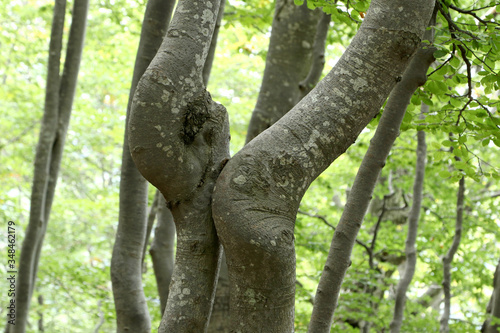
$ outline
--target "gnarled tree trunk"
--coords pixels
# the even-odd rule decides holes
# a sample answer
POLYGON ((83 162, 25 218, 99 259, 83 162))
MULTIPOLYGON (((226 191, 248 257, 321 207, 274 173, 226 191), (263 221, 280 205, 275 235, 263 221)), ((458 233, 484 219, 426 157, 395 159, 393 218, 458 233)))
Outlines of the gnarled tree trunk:
POLYGON ((333 70, 303 99, 289 112, 271 127, 252 140, 227 163, 217 182, 212 205, 218 233, 226 251, 231 289, 231 329, 236 332, 256 332, 265 327, 267 332, 293 332, 293 318, 295 282, 295 259, 293 235, 295 217, 301 198, 312 181, 355 141, 360 132, 379 110, 390 91, 401 78, 411 56, 417 49, 432 12, 434 1, 409 2, 405 1, 372 1, 371 7, 358 33, 333 70))
POLYGON ((159 332, 204 332, 207 327, 214 295, 220 254, 220 247, 212 219, 211 198, 214 185, 224 163, 229 157, 229 128, 226 109, 212 100, 210 94, 205 90, 202 75, 219 10, 219 0, 201 2, 180 2, 178 6, 161 47, 140 81, 136 90, 129 125, 129 144, 134 161, 142 175, 158 188, 165 198, 174 218, 177 231, 177 245, 176 260, 167 305, 160 327, 159 332), (192 24, 193 18, 200 24, 192 24))

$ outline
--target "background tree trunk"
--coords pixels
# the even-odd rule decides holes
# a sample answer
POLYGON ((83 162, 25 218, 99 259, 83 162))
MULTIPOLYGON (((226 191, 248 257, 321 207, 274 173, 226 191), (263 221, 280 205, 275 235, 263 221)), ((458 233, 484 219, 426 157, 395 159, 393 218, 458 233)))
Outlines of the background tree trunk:
MULTIPOLYGON (((120 188, 119 221, 111 262, 111 276, 116 313, 117 327, 117 332, 151 332, 151 326, 149 313, 142 285, 142 262, 143 252, 146 240, 146 231, 147 227, 146 214, 148 199, 148 183, 138 171, 131 157, 128 145, 128 132, 126 128, 123 149, 120 188)), ((147 5, 143 23, 128 102, 126 124, 129 122, 132 98, 139 80, 144 73, 160 46, 171 16, 175 2, 170 0, 150 0, 147 5)))
MULTIPOLYGON (((416 172, 413 188, 413 201, 412 206, 408 220, 408 229, 405 249, 406 259, 405 270, 398 283, 396 293, 394 316, 390 326, 391 333, 399 333, 403 320, 403 316, 406 300, 406 293, 415 272, 417 256, 416 247, 416 240, 423 196, 423 188, 425 172, 427 148, 424 131, 418 131, 417 136, 417 157, 415 174, 416 172)), ((422 115, 429 112, 429 108, 425 103, 421 103, 421 111, 422 115)), ((433 48, 430 48, 430 56, 432 59, 433 48)), ((424 75, 428 71, 424 70, 424 75)))
POLYGON ((214 217, 218 233, 226 251, 231 287, 231 329, 237 332, 254 332, 266 327, 267 332, 293 332, 293 318, 295 282, 295 259, 293 235, 295 216, 301 199, 308 186, 326 167, 349 147, 366 125, 379 110, 387 96, 401 76, 411 56, 418 47, 425 28, 431 16, 434 1, 421 1, 417 3, 374 1, 356 36, 333 70, 293 109, 267 130, 251 141, 227 163, 217 182, 213 200, 214 217), (397 13, 386 8, 397 8, 402 9, 397 13))
POLYGON ((168 298, 169 291, 169 287, 174 267, 174 257, 175 235, 176 233, 175 226, 171 212, 166 206, 166 202, 161 194, 158 204, 157 217, 157 225, 155 229, 155 236, 149 251, 152 259, 154 272, 161 304, 161 313, 163 314, 165 310, 168 298))
POLYGON ((25 238, 21 250, 16 290, 16 325, 10 327, 10 331, 17 333, 25 332, 28 318, 29 307, 35 284, 44 236, 46 231, 56 187, 59 170, 75 92, 85 34, 88 6, 88 0, 76 0, 73 7, 73 17, 67 44, 67 48, 63 72, 60 77, 60 63, 66 1, 55 1, 49 53, 47 81, 44 113, 35 160, 34 175, 31 199, 30 217, 25 238))
POLYGON ((305 79, 311 68, 315 39, 318 23, 321 17, 319 9, 312 11, 308 9, 306 3, 299 7, 295 5, 294 0, 277 0, 276 5, 263 79, 255 108, 253 112, 248 128, 246 140, 247 143, 263 131, 268 128, 295 106, 302 96, 300 86, 300 82, 305 79))
POLYGON ((462 231, 463 215, 464 202, 465 182, 464 177, 462 177, 459 182, 457 200, 456 217, 455 232, 452 244, 446 255, 443 258, 443 281, 444 303, 444 308, 440 323, 440 332, 445 333, 449 332, 449 324, 448 324, 450 316, 451 300, 451 265, 454 256, 460 244, 462 231))
POLYGON ((489 303, 486 311, 489 318, 486 319, 481 330, 482 333, 497 333, 500 329, 500 325, 497 320, 500 320, 500 259, 495 271, 493 281, 493 292, 489 303), (496 324, 492 324, 491 321, 492 318, 496 318, 497 322, 496 324))

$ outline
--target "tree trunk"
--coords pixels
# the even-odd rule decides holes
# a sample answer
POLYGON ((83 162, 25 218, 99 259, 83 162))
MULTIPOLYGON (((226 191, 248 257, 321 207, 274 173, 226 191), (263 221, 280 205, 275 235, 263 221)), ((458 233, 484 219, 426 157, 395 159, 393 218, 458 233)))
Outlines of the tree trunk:
POLYGON ((66 1, 56 1, 55 5, 49 50, 48 70, 44 113, 35 160, 34 176, 31 199, 30 218, 21 252, 17 282, 16 307, 16 325, 10 327, 10 332, 25 332, 31 298, 34 289, 43 240, 46 232, 57 181, 65 139, 69 123, 76 86, 84 39, 88 5, 88 0, 79 0, 74 2, 73 11, 73 17, 67 44, 67 48, 63 73, 60 77, 60 63, 66 1))
POLYGON ((443 269, 444 273, 443 280, 444 304, 444 308, 440 323, 440 332, 445 333, 449 332, 449 328, 448 324, 450 315, 451 301, 451 265, 454 256, 460 244, 462 231, 463 213, 464 202, 465 182, 464 177, 462 177, 459 182, 457 200, 455 232, 452 244, 446 255, 443 258, 443 269))
POLYGON ((490 301, 488 305, 487 312, 488 317, 485 321, 481 330, 482 333, 496 333, 500 331, 500 271, 500 259, 494 274, 493 285, 493 292, 490 301), (490 320, 494 318, 496 320, 496 324, 492 324, 490 320))
POLYGON ((153 230, 154 223, 157 217, 157 211, 159 207, 159 203, 161 194, 158 190, 156 190, 152 204, 147 209, 146 215, 147 215, 147 223, 146 231, 145 240, 142 253, 142 260, 141 258, 142 272, 143 274, 147 272, 147 266, 146 268, 145 258, 148 248, 152 230, 153 230))
POLYGON ((217 19, 210 45, 209 49, 203 70, 203 81, 206 87, 208 83, 212 67, 215 55, 216 46, 217 46, 218 35, 224 13, 225 3, 226 0, 221 0, 220 6, 217 15, 217 19))
MULTIPOLYGON (((399 333, 403 320, 403 316, 406 300, 406 293, 414 274, 415 270, 417 257, 416 248, 416 240, 423 196, 423 188, 425 172, 425 164, 427 148, 424 131, 418 131, 417 136, 417 150, 416 173, 413 188, 413 201, 412 206, 408 220, 408 230, 405 248, 406 259, 405 270, 398 283, 396 292, 395 307, 393 319, 390 325, 390 329, 391 333, 399 333)), ((428 105, 421 103, 422 114, 427 113, 429 109, 428 105)), ((432 53, 433 49, 431 48, 430 56, 432 57, 432 53)), ((424 70, 424 75, 428 71, 424 70)))
POLYGON ((299 83, 299 87, 301 91, 301 95, 300 99, 307 95, 314 87, 320 79, 322 73, 324 68, 325 60, 325 52, 327 37, 331 19, 331 15, 321 12, 321 18, 317 26, 316 34, 313 46, 313 52, 312 63, 309 72, 307 76, 304 80, 299 83))
MULTIPOLYGON (((283 115, 303 97, 306 85, 310 90, 318 82, 324 65, 324 52, 330 16, 307 9, 306 5, 298 7, 291 1, 281 1, 276 5, 265 69, 258 101, 248 129, 247 142, 271 125, 283 115), (307 73, 309 69, 309 74, 306 79, 302 81, 307 73), (266 119, 264 125, 260 120, 266 119), (287 80, 283 81, 284 76, 287 80), (273 89, 272 93, 269 89, 273 89)), ((211 322, 209 328, 209 332, 229 332, 229 280, 225 256, 223 255, 221 268, 219 274, 218 287, 215 298, 211 322)))
MULTIPOLYGON (((148 183, 137 170, 131 157, 128 145, 128 132, 126 128, 123 149, 120 188, 119 221, 111 262, 111 276, 117 319, 117 332, 151 332, 151 326, 149 313, 142 285, 142 256, 146 238, 146 231, 147 227, 146 214, 148 194, 148 183)), ((132 98, 139 80, 155 55, 162 42, 175 2, 170 0, 152 0, 148 2, 143 22, 140 41, 137 54, 127 110, 126 125, 130 117, 130 108, 132 104, 132 98)))
POLYGON ((180 2, 161 47, 139 83, 134 98, 129 125, 129 143, 134 161, 142 175, 158 188, 165 198, 174 218, 177 232, 176 264, 174 270, 166 309, 158 332, 202 332, 206 330, 210 316, 216 282, 220 252, 220 246, 214 226, 210 204, 213 188, 224 162, 229 158, 229 128, 226 109, 212 100, 210 94, 205 90, 202 74, 219 11, 219 0, 201 2, 180 2), (194 25, 193 18, 200 23, 194 25))
POLYGON ((409 2, 403 1, 372 1, 371 7, 358 33, 333 70, 295 107, 270 128, 251 141, 227 163, 217 182, 213 200, 214 218, 218 233, 226 251, 231 289, 231 329, 235 332, 255 332, 266 328, 266 332, 292 332, 295 283, 295 257, 293 235, 295 217, 301 198, 311 182, 353 143, 361 131, 379 110, 390 91, 400 79, 409 59, 417 49, 432 12, 434 1, 409 2))
POLYGON ((165 200, 161 194, 160 195, 157 210, 157 225, 155 229, 155 236, 149 251, 152 259, 154 272, 161 304, 161 313, 163 314, 165 310, 168 298, 169 291, 169 287, 174 267, 174 255, 175 235, 176 233, 175 226, 171 212, 166 206, 165 200))
POLYGON ((306 3, 299 7, 296 6, 293 0, 277 0, 275 11, 263 78, 257 102, 251 118, 247 133, 246 141, 247 143, 263 131, 268 128, 295 106, 302 96, 300 86, 300 82, 306 78, 311 67, 314 43, 316 34, 317 26, 321 16, 319 9, 312 11, 308 9, 306 3))

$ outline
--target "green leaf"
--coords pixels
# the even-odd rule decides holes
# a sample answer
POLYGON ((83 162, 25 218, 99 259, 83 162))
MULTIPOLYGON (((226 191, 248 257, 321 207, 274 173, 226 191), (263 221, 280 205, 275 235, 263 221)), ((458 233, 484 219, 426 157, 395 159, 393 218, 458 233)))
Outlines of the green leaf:
POLYGON ((439 172, 439 176, 443 178, 447 178, 451 176, 451 173, 447 170, 442 170, 439 172))
POLYGON ((453 68, 458 69, 460 66, 461 62, 458 58, 454 56, 450 61, 450 64, 453 68))
POLYGON ((445 147, 450 147, 452 146, 452 142, 449 140, 445 140, 441 142, 441 145, 445 147))
POLYGON ((445 55, 449 54, 449 51, 443 49, 439 49, 435 51, 433 55, 437 59, 444 57, 445 55))

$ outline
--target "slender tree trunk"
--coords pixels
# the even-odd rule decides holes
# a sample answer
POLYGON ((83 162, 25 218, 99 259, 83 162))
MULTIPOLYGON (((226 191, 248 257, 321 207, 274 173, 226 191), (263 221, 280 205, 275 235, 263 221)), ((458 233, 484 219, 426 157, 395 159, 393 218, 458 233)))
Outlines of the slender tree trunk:
POLYGON ((265 328, 266 332, 292 332, 295 283, 295 257, 293 235, 295 216, 302 196, 312 181, 353 143, 361 131, 379 110, 387 96, 403 73, 410 58, 419 46, 422 36, 431 16, 434 1, 421 1, 415 2, 374 0, 358 33, 333 70, 303 99, 289 112, 270 128, 255 138, 228 162, 218 178, 213 200, 214 218, 218 233, 226 251, 231 289, 231 329, 235 332, 257 332, 265 328))
POLYGON ((465 182, 464 177, 462 177, 459 182, 457 200, 456 217, 455 232, 452 244, 446 255, 443 258, 443 277, 444 307, 443 313, 440 322, 440 332, 445 333, 449 332, 449 323, 451 303, 451 264, 460 244, 462 231, 463 215, 464 202, 465 182))
MULTIPOLYGON (((142 256, 146 239, 147 224, 146 217, 148 190, 148 183, 137 170, 132 160, 127 142, 129 134, 127 127, 125 131, 122 160, 120 188, 119 221, 111 262, 111 276, 116 313, 117 327, 117 332, 151 332, 151 326, 148 308, 142 285, 142 256)), ((147 5, 142 27, 141 35, 134 69, 127 110, 126 125, 129 121, 132 98, 139 80, 147 68, 160 46, 171 16, 175 2, 170 0, 150 0, 147 5)))
POLYGON ((165 310, 168 298, 169 291, 169 287, 174 267, 174 255, 175 235, 176 233, 175 226, 171 212, 166 206, 165 200, 161 194, 160 195, 157 211, 157 225, 155 229, 155 236, 149 251, 152 259, 154 272, 161 304, 161 313, 163 314, 165 310))
POLYGON ((358 172, 345 206, 343 213, 333 237, 328 257, 317 290, 313 312, 308 332, 329 332, 337 304, 342 282, 350 262, 351 253, 378 178, 394 142, 399 135, 399 129, 411 97, 417 88, 425 83, 427 69, 434 60, 433 55, 433 49, 421 47, 412 60, 404 74, 401 81, 393 90, 390 95, 379 124, 358 172))
POLYGON ((60 63, 66 1, 56 1, 55 4, 49 52, 48 68, 44 115, 40 132, 40 137, 35 158, 34 176, 31 199, 30 218, 21 252, 19 271, 17 280, 16 309, 16 325, 9 328, 11 332, 25 332, 31 298, 33 294, 41 251, 56 187, 66 134, 69 123, 76 86, 84 39, 88 5, 88 0, 78 0, 74 2, 72 22, 68 39, 66 57, 62 76, 60 76, 60 63))
MULTIPOLYGON (((414 274, 415 270, 417 257, 416 252, 416 240, 423 196, 423 188, 425 172, 425 164, 427 147, 425 137, 425 131, 418 131, 417 138, 417 150, 416 173, 413 188, 413 201, 412 206, 408 220, 408 231, 405 249, 406 259, 405 270, 398 283, 396 292, 395 307, 393 319, 390 325, 390 329, 391 333, 399 333, 403 320, 403 316, 406 300, 406 293, 414 274)), ((422 114, 428 113, 429 107, 423 103, 421 105, 422 114)))
POLYGON ((203 81, 206 87, 209 80, 213 62, 214 60, 216 47, 217 45, 218 35, 224 13, 225 4, 226 0, 221 0, 220 6, 217 15, 217 19, 207 56, 203 70, 203 81))
POLYGON ((174 218, 177 234, 176 264, 174 270, 166 309, 158 332, 204 332, 207 328, 214 296, 220 253, 220 246, 213 223, 210 202, 215 181, 229 155, 229 128, 226 109, 213 101, 203 85, 202 74, 219 11, 219 0, 200 2, 179 2, 163 44, 139 83, 135 94, 129 125, 129 143, 135 163, 144 177, 160 190, 166 200, 174 218), (193 25, 193 18, 199 23, 193 25))
POLYGON ((155 220, 157 219, 157 210, 158 210, 161 193, 157 190, 156 190, 153 201, 150 207, 148 207, 146 215, 147 215, 147 223, 145 239, 144 245, 142 253, 142 260, 141 258, 142 266, 142 274, 146 273, 147 269, 145 261, 145 258, 149 244, 149 242, 153 228, 155 220))
POLYGON ((484 323, 481 332, 484 333, 496 333, 500 331, 500 322, 499 324, 500 316, 500 259, 494 274, 493 285, 493 292, 489 303, 487 309, 487 313, 488 317, 484 323), (497 322, 496 324, 492 324, 491 321, 494 317, 497 322))

